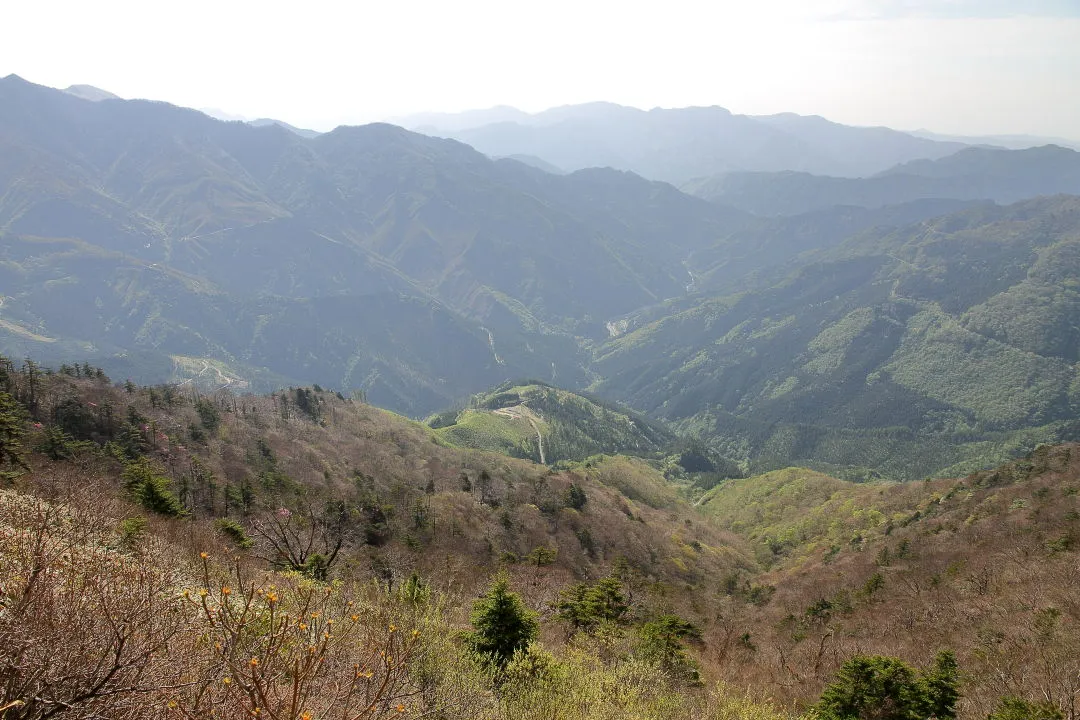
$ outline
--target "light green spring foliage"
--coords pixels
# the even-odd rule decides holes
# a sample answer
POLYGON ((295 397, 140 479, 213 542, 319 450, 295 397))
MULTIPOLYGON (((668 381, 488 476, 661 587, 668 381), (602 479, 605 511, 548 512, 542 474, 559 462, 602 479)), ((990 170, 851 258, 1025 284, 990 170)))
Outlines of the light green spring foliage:
POLYGON ((556 717, 562 720, 797 720, 811 720, 812 716, 789 714, 746 693, 722 686, 709 690, 688 689, 673 682, 656 663, 640 657, 629 657, 613 663, 603 663, 593 654, 579 647, 572 647, 558 657, 534 645, 527 650, 517 653, 505 669, 505 680, 500 689, 499 714, 495 717, 519 720, 545 720, 556 717))
POLYGON ((802 468, 787 468, 751 478, 731 480, 709 491, 699 504, 703 512, 713 517, 725 528, 754 540, 759 561, 769 564, 781 556, 800 555, 823 543, 846 544, 857 534, 878 526, 887 519, 882 510, 883 504, 880 492, 892 486, 885 484, 855 484, 802 468))

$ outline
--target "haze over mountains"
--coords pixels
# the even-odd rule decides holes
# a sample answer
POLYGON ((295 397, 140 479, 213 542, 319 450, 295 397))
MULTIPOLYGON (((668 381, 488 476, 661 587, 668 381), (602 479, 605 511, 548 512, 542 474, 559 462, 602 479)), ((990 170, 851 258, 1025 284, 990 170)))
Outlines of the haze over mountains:
POLYGON ((595 103, 550 109, 536 115, 514 116, 501 109, 445 119, 445 129, 437 117, 421 117, 417 123, 405 122, 419 131, 451 137, 467 143, 488 155, 501 156, 520 154, 536 156, 567 171, 603 165, 632 171, 644 176, 676 184, 721 172, 798 170, 812 173, 847 176, 867 176, 911 159, 943 157, 965 147, 961 143, 933 141, 884 128, 858 128, 834 124, 822 118, 790 114, 756 117, 737 115, 719 107, 641 110, 608 103, 595 103))
POLYGON ((506 380, 532 377, 569 388, 589 387, 707 440, 733 462, 761 469, 797 461, 859 476, 876 473, 902 478, 986 464, 1040 441, 1073 437, 1078 394, 1074 255, 1080 239, 1076 197, 1040 197, 1080 193, 1080 153, 1056 146, 1014 151, 934 141, 883 128, 852 128, 794 114, 747 118, 716 108, 645 112, 606 104, 575 106, 526 117, 506 108, 461 119, 444 140, 380 123, 306 137, 275 122, 225 122, 163 103, 109 99, 95 102, 8 76, 0 86, 0 353, 52 362, 91 359, 120 377, 267 388, 316 382, 342 391, 363 390, 372 402, 419 417, 506 380), (547 163, 570 172, 560 175, 531 166, 547 163))

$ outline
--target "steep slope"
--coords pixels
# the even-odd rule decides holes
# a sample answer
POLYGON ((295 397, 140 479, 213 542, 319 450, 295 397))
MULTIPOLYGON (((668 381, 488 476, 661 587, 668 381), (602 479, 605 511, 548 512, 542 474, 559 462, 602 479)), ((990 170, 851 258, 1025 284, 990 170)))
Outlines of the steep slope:
POLYGON ((918 160, 898 165, 869 178, 829 177, 802 172, 750 173, 737 172, 697 179, 683 185, 683 191, 729 206, 762 215, 796 215, 838 205, 874 208, 932 198, 962 200, 990 200, 1007 203, 1042 195, 1080 193, 1080 152, 1059 146, 1048 145, 1029 149, 967 148, 949 156, 933 160, 918 160))
POLYGON ((1062 196, 1003 207, 984 205, 896 230, 868 231, 796 264, 790 274, 774 273, 773 286, 692 304, 674 303, 667 315, 658 309, 646 314, 640 327, 628 318, 627 332, 598 349, 595 366, 604 378, 599 392, 711 438, 717 448, 762 468, 808 463, 823 469, 845 467, 864 477, 872 467, 894 478, 912 478, 991 462, 1013 449, 1075 433, 1077 360, 1074 256, 1080 235, 1080 199, 1062 196))
POLYGON ((959 143, 937 142, 884 128, 859 128, 836 124, 819 117, 805 117, 792 114, 760 117, 736 115, 720 107, 696 107, 645 111, 608 103, 594 103, 556 108, 526 117, 510 115, 498 120, 482 114, 403 120, 409 128, 459 139, 492 156, 533 155, 567 170, 609 166, 677 184, 721 172, 793 170, 847 176, 867 176, 911 159, 941 157, 965 147, 959 143))
POLYGON ((65 358, 92 356, 113 369, 125 364, 105 357, 141 352, 159 369, 180 356, 225 363, 241 376, 320 382, 345 389, 355 388, 396 409, 421 414, 512 376, 558 376, 561 383, 576 384, 583 373, 575 339, 555 332, 602 336, 606 319, 684 292, 683 258, 745 221, 743 215, 685 196, 668 186, 609 170, 557 177, 509 160, 494 162, 460 143, 429 138, 386 125, 346 128, 307 139, 280 127, 219 122, 197 112, 145 101, 90 102, 11 77, 0 81, 0 227, 4 243, 4 348, 10 352, 65 358))
POLYGON ((816 699, 844 662, 856 655, 887 655, 922 666, 941 648, 954 652, 961 672, 957 718, 985 718, 1004 696, 1046 701, 1067 711, 1078 699, 1077 524, 1080 520, 1080 445, 1041 446, 1022 460, 959 479, 904 483, 851 483, 797 467, 719 484, 693 508, 644 461, 606 456, 561 472, 488 453, 441 448, 426 427, 316 388, 293 389, 266 397, 198 394, 179 387, 116 387, 89 365, 46 374, 30 362, 20 371, 0 357, 0 464, 6 487, 0 491, 0 645, 20 650, 2 689, 5 704, 151 719, 148 698, 197 709, 211 692, 213 706, 238 716, 259 708, 306 707, 393 697, 381 715, 399 717, 449 711, 462 718, 516 718, 542 707, 544 717, 760 718, 793 720, 816 699), (463 631, 482 627, 472 610, 498 568, 517 593, 509 604, 515 614, 527 608, 539 627, 528 653, 494 681, 474 659, 463 631), (254 676, 262 685, 260 698, 229 691, 254 676), (379 677, 356 697, 348 679, 379 677), (790 712, 774 712, 750 699, 768 696, 790 712))
MULTIPOLYGON (((430 428, 367 404, 314 388, 291 389, 268 396, 199 393, 184 386, 114 387, 88 367, 65 366, 45 377, 38 366, 17 369, 0 357, 0 390, 20 399, 33 422, 24 445, 43 449, 31 462, 34 482, 65 476, 64 463, 75 459, 100 482, 117 486, 148 470, 159 478, 156 499, 148 508, 204 518, 233 518, 258 542, 257 553, 268 553, 287 538, 264 534, 280 508, 307 516, 314 543, 337 542, 342 570, 356 563, 381 564, 399 580, 409 573, 400 563, 406 555, 432 571, 448 554, 491 569, 513 557, 523 559, 537 548, 552 548, 551 558, 539 562, 579 576, 593 576, 620 557, 648 578, 696 584, 747 559, 739 542, 696 522, 694 510, 646 463, 624 457, 598 458, 586 468, 559 471, 499 454, 447 447, 430 428), (686 558, 684 546, 693 540, 710 549, 686 558), (330 526, 324 509, 341 517, 330 526)), ((12 451, 11 437, 5 438, 5 453, 12 451)))
POLYGON ((965 678, 960 718, 987 718, 1002 695, 1047 699, 1067 712, 1077 702, 1076 673, 1080 671, 1077 627, 1080 611, 1070 591, 1077 579, 1079 446, 1042 446, 1020 461, 958 479, 902 484, 853 484, 793 469, 723 485, 711 493, 703 508, 725 526, 760 544, 758 554, 773 564, 773 570, 758 578, 738 577, 727 580, 730 600, 710 642, 723 644, 728 637, 726 676, 735 683, 766 681, 779 698, 813 695, 851 653, 894 655, 922 665, 941 648, 953 649, 965 678))

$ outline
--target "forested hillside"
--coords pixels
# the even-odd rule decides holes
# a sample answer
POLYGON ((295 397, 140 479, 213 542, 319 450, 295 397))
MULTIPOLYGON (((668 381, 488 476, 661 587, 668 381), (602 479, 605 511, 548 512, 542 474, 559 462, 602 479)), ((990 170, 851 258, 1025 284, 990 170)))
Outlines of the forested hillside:
POLYGON ((604 378, 598 390, 709 439, 723 453, 762 469, 797 463, 848 471, 854 477, 884 476, 901 479, 974 470, 1042 441, 1076 436, 1077 379, 1075 256, 1080 238, 1080 205, 1074 196, 1034 200, 1007 207, 981 206, 895 230, 869 230, 769 277, 767 289, 709 298, 650 317, 598 350, 596 367, 604 378))
POLYGON ((618 453, 656 457, 674 448, 677 438, 665 427, 651 422, 641 415, 538 382, 518 385, 506 383, 491 391, 473 397, 468 408, 448 411, 428 418, 427 424, 435 429, 440 438, 453 445, 496 451, 546 464, 572 460, 582 461, 593 455, 618 453))
POLYGON ((430 138, 385 125, 346 128, 307 139, 278 127, 219 122, 200 113, 160 103, 112 100, 91 102, 11 77, 0 80, 0 211, 3 348, 12 353, 59 360, 95 355, 108 367, 151 380, 184 369, 178 358, 220 362, 258 388, 299 380, 366 391, 371 400, 418 415, 511 377, 529 375, 573 385, 582 381, 582 361, 573 334, 602 335, 605 319, 682 292, 687 274, 681 262, 693 249, 704 247, 744 217, 636 176, 601 169, 559 178, 510 160, 494 162, 461 143, 430 138), (144 356, 133 369, 123 365, 130 352, 144 356))
POLYGON ((621 456, 597 458, 561 471, 491 453, 445 448, 429 428, 316 388, 296 388, 269 396, 202 394, 176 386, 115 385, 89 364, 47 369, 0 363, 0 636, 4 717, 185 717, 198 714, 305 716, 509 718, 827 718, 851 691, 850 674, 866 664, 899 673, 905 684, 872 686, 862 702, 939 707, 939 717, 979 718, 1018 707, 1030 717, 1064 718, 1076 700, 1075 602, 1076 446, 1043 447, 1023 461, 954 481, 855 484, 797 468, 719 484, 692 504, 648 462, 621 456))
MULTIPOLYGON (((594 167, 558 176, 513 160, 493 160, 465 145, 377 123, 305 137, 274 124, 229 123, 163 103, 108 98, 91 101, 11 77, 0 82, 0 351, 54 365, 90 360, 114 375, 143 383, 184 382, 208 391, 225 387, 263 392, 313 383, 416 418, 466 409, 468 397, 526 378, 622 404, 664 433, 703 443, 728 475, 799 464, 850 477, 904 479, 969 471, 1049 442, 1075 438, 1076 312, 1070 255, 1078 230, 1074 196, 1039 198, 1004 207, 991 202, 1074 188, 1076 152, 1055 147, 1014 151, 973 148, 901 165, 874 177, 844 179, 861 189, 914 181, 926 190, 851 207, 828 195, 794 216, 797 194, 783 189, 749 205, 758 215, 703 200, 629 172, 594 167)), ((658 444, 632 429, 594 438, 590 430, 615 428, 599 411, 557 401, 548 414, 566 411, 578 419, 541 428, 475 407, 437 431, 445 442, 552 462, 579 461, 594 453, 655 452, 658 444), (550 457, 539 457, 545 431, 550 457)), ((796 117, 732 118, 732 123, 809 142, 879 137, 796 117)), ((536 423, 547 422, 544 410, 527 404, 536 423)))

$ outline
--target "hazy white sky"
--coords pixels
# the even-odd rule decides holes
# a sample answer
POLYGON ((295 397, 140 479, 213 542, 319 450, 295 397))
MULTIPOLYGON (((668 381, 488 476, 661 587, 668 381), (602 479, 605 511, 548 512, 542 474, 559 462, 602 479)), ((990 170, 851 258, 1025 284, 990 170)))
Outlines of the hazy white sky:
POLYGON ((0 76, 12 73, 44 85, 92 84, 125 97, 146 97, 194 107, 214 107, 248 117, 273 117, 317 130, 426 110, 452 111, 506 104, 534 111, 557 105, 602 100, 646 108, 717 104, 740 113, 760 114, 785 111, 823 115, 836 121, 965 134, 1028 133, 1080 138, 1080 0, 662 0, 379 0, 279 2, 275 0, 45 0, 11 2, 0 12, 0 76))

